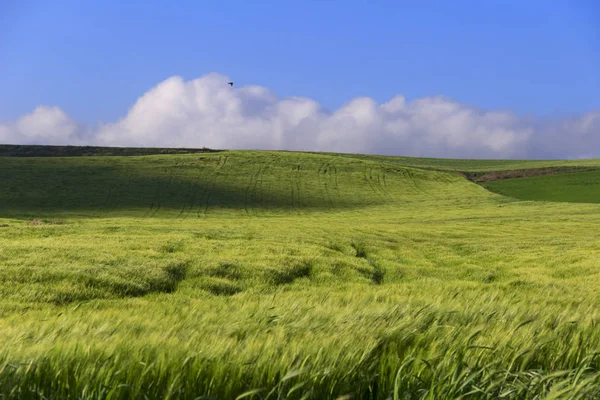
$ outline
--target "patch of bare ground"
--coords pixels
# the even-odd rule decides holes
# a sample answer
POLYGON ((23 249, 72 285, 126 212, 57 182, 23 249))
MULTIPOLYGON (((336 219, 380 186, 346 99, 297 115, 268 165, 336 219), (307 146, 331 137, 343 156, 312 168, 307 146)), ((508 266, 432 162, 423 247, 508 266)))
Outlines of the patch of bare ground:
POLYGON ((599 168, 589 167, 575 167, 568 166, 564 167, 552 167, 498 171, 476 172, 461 172, 468 180, 476 183, 489 181, 493 181, 507 179, 525 178, 550 175, 572 173, 599 170, 599 168))
POLYGON ((50 225, 63 225, 65 221, 57 220, 45 220, 33 219, 33 220, 25 222, 26 225, 31 226, 50 225))

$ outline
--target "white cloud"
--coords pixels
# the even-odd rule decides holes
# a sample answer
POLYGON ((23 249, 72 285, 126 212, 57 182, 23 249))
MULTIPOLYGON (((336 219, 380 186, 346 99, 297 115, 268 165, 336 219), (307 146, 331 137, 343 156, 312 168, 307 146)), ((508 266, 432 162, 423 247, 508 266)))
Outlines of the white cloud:
POLYGON ((238 149, 279 149, 391 154, 414 156, 492 158, 576 158, 584 156, 600 156, 600 111, 592 111, 577 117, 556 121, 532 121, 506 111, 484 111, 440 96, 421 98, 408 103, 400 94, 382 105, 367 97, 353 99, 339 109, 329 112, 311 99, 295 97, 280 99, 267 89, 259 86, 229 87, 227 77, 214 73, 189 81, 172 76, 142 95, 123 118, 93 130, 85 129, 58 108, 41 106, 13 123, 0 125, 0 143, 81 144, 135 146, 204 147, 238 149))
POLYGON ((58 107, 38 106, 32 112, 21 117, 13 123, 0 125, 0 142, 8 144, 73 144, 78 141, 78 137, 82 132, 82 128, 62 110, 58 107))

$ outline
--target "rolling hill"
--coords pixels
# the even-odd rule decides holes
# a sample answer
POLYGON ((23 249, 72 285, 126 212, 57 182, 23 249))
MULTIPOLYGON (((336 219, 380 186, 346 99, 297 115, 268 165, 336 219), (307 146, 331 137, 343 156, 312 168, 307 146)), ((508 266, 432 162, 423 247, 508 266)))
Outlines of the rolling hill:
POLYGON ((417 202, 425 200, 440 201, 465 197, 488 198, 489 194, 456 175, 336 156, 275 152, 220 152, 215 154, 191 155, 158 155, 139 157, 0 158, 0 184, 4 189, 0 195, 0 202, 5 215, 71 213, 75 212, 91 216, 115 212, 141 216, 166 215, 180 217, 196 216, 227 212, 235 214, 313 210, 329 211, 417 202))
POLYGON ((600 396, 599 266, 600 252, 600 207, 597 203, 598 160, 558 161, 520 161, 452 160, 341 154, 254 151, 176 151, 89 149, 20 149, 18 158, 15 148, 0 150, 0 182, 0 396, 7 398, 219 398, 334 398, 409 399, 464 398, 474 399, 593 398, 600 396))

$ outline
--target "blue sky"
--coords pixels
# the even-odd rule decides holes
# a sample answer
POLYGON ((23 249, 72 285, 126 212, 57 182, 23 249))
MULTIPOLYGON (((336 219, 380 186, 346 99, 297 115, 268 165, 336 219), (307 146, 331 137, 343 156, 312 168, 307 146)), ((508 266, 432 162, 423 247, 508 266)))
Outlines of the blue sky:
POLYGON ((211 71, 225 74, 240 84, 257 84, 268 87, 279 96, 305 96, 316 100, 326 107, 335 109, 353 97, 366 95, 383 102, 400 92, 409 99, 432 95, 442 95, 486 109, 507 108, 520 113, 552 114, 580 112, 600 107, 600 3, 593 1, 360 1, 352 0, 260 1, 80 1, 2 0, 0 7, 0 119, 15 118, 39 104, 58 105, 75 117, 83 121, 111 120, 123 115, 137 97, 163 79, 176 74, 190 80, 211 71))
POLYGON ((111 123, 125 116, 139 97, 168 77, 179 76, 188 82, 214 71, 232 79, 237 87, 260 84, 281 98, 297 96, 313 99, 326 109, 335 111, 356 97, 367 96, 381 104, 401 93, 407 101, 439 95, 484 110, 508 110, 523 118, 538 117, 564 118, 600 108, 600 2, 591 0, 467 1, 269 0, 244 1, 94 1, 0 0, 0 122, 10 123, 41 105, 55 106, 79 124, 111 123))

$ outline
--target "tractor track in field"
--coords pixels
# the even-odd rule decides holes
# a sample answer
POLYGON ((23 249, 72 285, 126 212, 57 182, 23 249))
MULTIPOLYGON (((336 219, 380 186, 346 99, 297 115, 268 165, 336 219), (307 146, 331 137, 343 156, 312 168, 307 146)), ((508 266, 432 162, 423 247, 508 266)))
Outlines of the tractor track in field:
POLYGON ((178 217, 181 217, 182 219, 186 219, 191 213, 194 207, 195 207, 196 197, 198 193, 198 190, 193 190, 189 192, 192 193, 188 196, 189 200, 189 203, 186 199, 186 201, 182 207, 182 208, 178 217), (186 213, 186 209, 187 207, 187 211, 186 213))
POLYGON ((338 199, 341 198, 339 190, 338 180, 337 167, 335 164, 331 164, 331 168, 333 171, 333 177, 335 190, 337 195, 338 199))
MULTIPOLYGON (((264 178, 265 171, 271 166, 271 163, 266 163, 266 165, 261 168, 259 174, 258 172, 257 178, 255 182, 254 193, 255 198, 259 198, 259 208, 264 208, 264 197, 265 191, 263 190, 265 181, 264 178)), ((255 216, 257 213, 256 208, 254 212, 255 216)))
MULTIPOLYGON (((172 170, 169 174, 169 169, 165 167, 165 170, 168 174, 168 179, 166 184, 164 187, 156 189, 156 193, 150 208, 148 212, 144 215, 148 217, 153 217, 158 213, 161 208, 161 201, 160 199, 162 192, 166 191, 172 184, 174 176, 172 170)), ((177 163, 174 165, 176 166, 179 164, 177 163)))
MULTIPOLYGON (((264 206, 265 193, 264 186, 265 181, 264 178, 265 170, 267 170, 271 164, 266 164, 266 166, 262 168, 262 169, 256 180, 254 195, 258 198, 259 209, 262 209, 264 206)), ((257 214, 256 210, 255 209, 255 214, 257 214)))
POLYGON ((293 209, 295 206, 295 201, 294 190, 295 188, 293 176, 294 172, 294 168, 291 168, 289 173, 288 175, 288 179, 290 186, 291 191, 290 192, 291 198, 291 202, 293 209))
MULTIPOLYGON (((196 213, 197 218, 200 218, 202 214, 205 218, 207 212, 211 194, 215 182, 217 178, 216 172, 210 170, 210 167, 206 166, 203 166, 203 172, 199 175, 202 177, 206 177, 206 179, 202 179, 203 183, 202 193, 198 202, 196 213), (211 172, 213 172, 213 176, 211 177, 211 172)), ((220 158, 217 164, 220 165, 220 158)))
POLYGON ((99 209, 96 216, 102 216, 106 214, 116 207, 119 197, 119 193, 123 192, 123 188, 126 188, 130 186, 132 178, 132 173, 127 173, 125 176, 126 178, 124 183, 120 185, 111 185, 108 194, 104 203, 99 209))
POLYGON ((290 169, 289 177, 289 181, 291 190, 291 203, 293 208, 299 208, 301 199, 300 192, 300 175, 301 165, 299 164, 290 169))
MULTIPOLYGON (((149 209, 148 210, 144 215, 144 217, 147 217, 151 215, 153 211, 155 206, 158 202, 159 191, 158 189, 156 190, 149 209)), ((170 181, 172 178, 170 175, 169 178, 168 182, 170 183, 170 181)), ((165 172, 167 172, 167 169, 165 169, 165 172)))
POLYGON ((263 171, 263 165, 259 165, 256 171, 251 175, 250 180, 246 188, 245 195, 245 203, 244 207, 247 214, 250 215, 256 214, 254 210, 250 211, 250 204, 254 204, 256 200, 256 194, 257 190, 258 182, 263 171))
POLYGON ((330 208, 333 208, 333 202, 331 194, 329 188, 329 180, 330 180, 329 176, 322 176, 320 174, 327 175, 330 165, 329 163, 325 162, 320 165, 317 172, 318 180, 320 186, 324 189, 326 202, 328 203, 330 208))
POLYGON ((426 194, 426 191, 425 191, 418 186, 415 180, 413 175, 409 169, 402 169, 402 174, 405 178, 409 184, 415 191, 415 192, 420 193, 426 194))
POLYGON ((104 215, 107 211, 108 206, 112 200, 113 194, 114 190, 115 192, 116 185, 110 185, 108 193, 105 199, 103 204, 101 205, 97 211, 95 216, 100 216, 104 215))
POLYGON ((196 192, 193 185, 189 185, 189 189, 186 194, 184 200, 177 218, 182 218, 184 219, 186 215, 184 215, 185 211, 189 204, 190 208, 191 207, 193 203, 196 192))
POLYGON ((161 195, 167 191, 171 188, 175 179, 176 173, 176 169, 181 163, 177 162, 169 168, 166 168, 165 171, 168 175, 168 180, 164 187, 157 188, 155 197, 148 212, 145 216, 153 217, 161 210, 163 206, 163 202, 161 200, 161 195), (171 169, 171 171, 168 170, 171 169))
MULTIPOLYGON (((198 194, 202 192, 200 202, 202 201, 207 185, 202 184, 202 189, 197 188, 197 185, 190 185, 195 189, 190 191, 186 200, 183 205, 179 215, 177 216, 183 219, 188 218, 196 208, 201 206, 197 203, 198 194)), ((206 166, 194 165, 196 170, 195 171, 197 176, 196 178, 198 183, 204 183, 205 179, 204 178, 208 169, 206 166)), ((197 210, 197 217, 199 217, 199 213, 197 210)))
MULTIPOLYGON (((202 192, 199 200, 198 203, 196 212, 197 218, 200 218, 204 207, 203 206, 205 203, 206 196, 208 192, 210 186, 210 182, 204 182, 202 192)), ((206 175, 207 174, 202 174, 202 176, 206 175)), ((203 167, 206 168, 208 167, 203 167)))
POLYGON ((302 200, 301 181, 301 171, 302 169, 300 164, 297 165, 297 166, 295 179, 297 203, 297 204, 300 208, 302 204, 301 202, 302 200))
POLYGON ((108 192, 107 196, 104 202, 98 209, 95 214, 96 217, 100 217, 104 214, 107 207, 107 203, 108 205, 113 195, 113 191, 115 190, 115 186, 111 185, 108 192))
MULTIPOLYGON (((210 180, 210 167, 205 165, 198 169, 200 169, 198 178, 205 177, 209 179, 200 179, 202 182, 202 188, 200 197, 197 204, 192 204, 190 208, 189 212, 190 214, 195 207, 196 209, 196 215, 198 219, 202 215, 206 216, 208 200, 210 197, 210 192, 214 186, 216 178, 216 173, 210 180)), ((221 157, 218 162, 219 167, 221 164, 221 157)), ((200 189, 196 192, 199 193, 200 189)))
POLYGON ((183 218, 184 219, 188 218, 196 209, 196 217, 200 219, 200 212, 204 199, 207 189, 208 185, 205 178, 207 176, 208 168, 202 164, 197 167, 197 178, 198 182, 202 184, 202 189, 198 188, 195 190, 191 199, 187 213, 184 213, 183 218), (198 200, 198 194, 200 194, 200 198, 198 200))
POLYGON ((214 188, 221 174, 221 169, 225 166, 227 162, 228 156, 219 156, 218 165, 214 173, 213 179, 211 181, 210 185, 207 185, 208 190, 205 190, 206 197, 205 204, 203 212, 204 217, 206 217, 208 210, 210 206, 210 201, 212 197, 214 192, 214 188))
POLYGON ((387 185, 385 179, 385 171, 382 167, 378 167, 377 170, 377 186, 378 188, 384 196, 385 197, 389 199, 392 197, 387 188, 387 185))
POLYGON ((386 199, 390 197, 388 194, 382 191, 379 181, 375 182, 373 179, 372 172, 373 168, 371 167, 366 167, 364 170, 364 176, 365 180, 368 184, 373 192, 379 197, 382 199, 386 199))
POLYGON ((380 167, 381 175, 381 182, 383 183, 382 187, 385 192, 390 199, 394 197, 392 193, 390 191, 387 185, 386 176, 386 172, 387 172, 386 168, 382 167, 380 167))
POLYGON ((365 167, 364 172, 364 178, 367 183, 370 187, 373 192, 377 194, 378 194, 377 190, 374 188, 373 184, 370 180, 368 174, 369 168, 367 167, 365 167))

